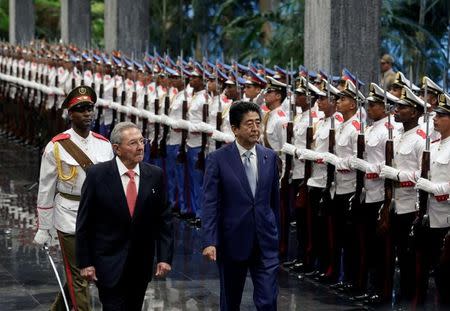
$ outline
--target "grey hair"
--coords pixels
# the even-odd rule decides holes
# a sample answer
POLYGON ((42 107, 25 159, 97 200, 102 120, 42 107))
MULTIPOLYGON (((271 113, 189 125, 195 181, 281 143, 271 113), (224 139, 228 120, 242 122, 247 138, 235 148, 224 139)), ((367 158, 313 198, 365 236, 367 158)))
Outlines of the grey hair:
POLYGON ((137 125, 131 122, 119 122, 121 123, 117 123, 113 129, 110 136, 110 140, 111 144, 120 144, 122 140, 122 135, 123 131, 131 128, 135 128, 139 130, 140 130, 137 125))

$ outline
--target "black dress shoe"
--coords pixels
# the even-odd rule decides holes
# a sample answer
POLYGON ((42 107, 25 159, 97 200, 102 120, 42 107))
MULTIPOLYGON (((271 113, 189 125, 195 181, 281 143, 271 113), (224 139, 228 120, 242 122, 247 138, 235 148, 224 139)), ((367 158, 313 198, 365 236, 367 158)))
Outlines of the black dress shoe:
POLYGON ((290 272, 299 273, 304 272, 305 266, 303 262, 297 262, 297 263, 293 265, 290 269, 290 272))
POLYGON ((195 218, 195 214, 193 213, 181 213, 180 216, 181 219, 188 220, 195 218))
POLYGON ((361 294, 356 294, 351 297, 350 296, 350 300, 355 301, 365 301, 371 296, 367 293, 363 293, 361 294))
POLYGON ((292 259, 294 260, 284 262, 283 264, 282 262, 282 266, 285 268, 290 268, 294 266, 295 264, 299 262, 299 260, 297 259, 292 259))
POLYGON ((305 275, 306 276, 310 278, 314 278, 321 274, 322 273, 318 270, 312 270, 314 271, 309 271, 304 273, 305 275))
POLYGON ((333 284, 337 283, 337 278, 336 276, 324 273, 321 273, 317 278, 319 282, 326 284, 333 284))
POLYGON ((364 301, 368 304, 372 306, 379 306, 383 304, 389 302, 387 301, 383 301, 382 297, 376 294, 372 295, 371 295, 364 301))
POLYGON ((344 282, 340 281, 334 284, 331 284, 330 287, 331 289, 335 289, 338 290, 342 288, 342 290, 345 286, 344 282))

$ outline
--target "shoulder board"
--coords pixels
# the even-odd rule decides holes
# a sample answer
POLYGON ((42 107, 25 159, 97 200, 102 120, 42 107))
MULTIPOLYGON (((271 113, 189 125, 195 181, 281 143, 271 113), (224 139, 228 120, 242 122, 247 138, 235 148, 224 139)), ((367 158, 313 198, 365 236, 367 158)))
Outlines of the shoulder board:
POLYGON ((343 122, 344 121, 343 117, 339 114, 337 114, 336 116, 335 114, 335 119, 339 121, 339 122, 343 122))
POLYGON ((353 120, 352 123, 353 126, 358 130, 360 130, 360 124, 357 120, 353 120))
POLYGON ((435 143, 440 141, 442 139, 438 138, 440 139, 437 139, 431 142, 431 143, 435 143))
POLYGON ((277 116, 283 117, 287 116, 286 115, 284 111, 282 110, 278 110, 277 114, 279 115, 277 116))
POLYGON ((93 132, 91 132, 94 137, 99 139, 102 140, 109 142, 109 140, 103 136, 97 133, 93 132))
POLYGON ((270 111, 269 110, 269 109, 266 105, 262 105, 261 107, 261 111, 262 110, 266 112, 270 111))
POLYGON ((395 127, 391 124, 393 123, 385 122, 385 124, 384 124, 386 128, 391 129, 393 129, 395 127))
POLYGON ((66 133, 61 133, 59 134, 54 137, 53 137, 51 141, 54 143, 58 141, 69 139, 70 139, 70 134, 66 133))
POLYGON ((311 117, 313 118, 317 118, 318 117, 316 111, 312 111, 311 113, 311 117))
POLYGON ((426 139, 426 133, 421 129, 419 129, 415 132, 424 139, 426 139))

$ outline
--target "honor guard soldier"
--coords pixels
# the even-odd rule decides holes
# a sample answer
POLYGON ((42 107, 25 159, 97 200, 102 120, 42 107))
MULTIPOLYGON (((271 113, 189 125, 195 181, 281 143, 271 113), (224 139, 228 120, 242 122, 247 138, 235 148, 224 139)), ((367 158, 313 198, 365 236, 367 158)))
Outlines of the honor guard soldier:
MULTIPOLYGON (((438 295, 438 301, 443 307, 446 300, 448 308, 448 291, 443 284, 448 284, 449 280, 442 282, 439 278, 449 277, 449 271, 445 274, 443 264, 439 265, 444 238, 450 227, 450 202, 449 198, 450 190, 450 96, 447 94, 440 94, 438 105, 434 109, 435 115, 433 119, 435 130, 440 133, 441 139, 431 144, 430 152, 431 162, 429 179, 419 178, 416 184, 416 188, 425 191, 429 193, 428 202, 428 213, 429 225, 426 229, 424 248, 421 250, 424 256, 422 262, 416 281, 416 303, 420 305, 424 305, 428 286, 429 272, 434 270, 438 295)), ((449 252, 448 244, 443 250, 449 252)))
MULTIPOLYGON (((293 208, 295 215, 297 235, 297 253, 294 262, 284 264, 296 272, 309 272, 314 269, 314 263, 310 261, 312 248, 308 250, 308 243, 311 237, 311 231, 306 229, 311 228, 312 223, 309 221, 308 210, 303 204, 298 204, 297 197, 301 196, 301 184, 306 185, 307 180, 304 180, 305 176, 305 160, 295 158, 293 164, 290 201, 291 208, 293 208)), ((310 107, 311 97, 308 101, 308 96, 315 98, 322 96, 327 95, 305 79, 305 78, 300 77, 299 83, 294 92, 295 111, 299 110, 302 112, 295 115, 293 129, 293 145, 285 143, 281 151, 295 156, 297 149, 300 153, 307 148, 307 128, 311 125, 314 127, 318 120, 317 115, 314 111, 310 111, 310 107)))
POLYGON ((335 154, 328 152, 321 155, 323 161, 334 166, 336 170, 335 181, 335 193, 330 212, 330 218, 333 224, 331 235, 333 239, 332 243, 333 247, 331 258, 330 274, 336 279, 339 274, 341 263, 341 257, 343 261, 344 277, 344 282, 335 284, 338 287, 344 286, 348 289, 352 289, 355 281, 356 268, 354 264, 355 258, 355 243, 353 218, 352 216, 350 202, 355 193, 356 181, 356 172, 351 169, 349 161, 357 153, 357 139, 361 126, 357 111, 357 98, 364 99, 363 95, 359 92, 351 80, 346 80, 340 93, 336 106, 338 112, 342 114, 343 121, 336 130, 336 139, 335 154), (345 255, 340 257, 342 249, 345 255))
MULTIPOLYGON (((373 302, 381 302, 374 299, 383 295, 383 280, 385 264, 384 240, 378 239, 376 234, 377 226, 378 213, 384 202, 385 197, 384 180, 379 176, 380 170, 386 160, 386 143, 389 138, 389 130, 392 134, 393 127, 390 116, 390 106, 397 104, 398 98, 387 92, 380 87, 376 83, 371 83, 369 97, 367 97, 368 106, 367 109, 368 116, 373 122, 365 131, 365 151, 363 159, 355 157, 351 159, 351 167, 365 173, 364 182, 365 195, 362 208, 363 212, 358 222, 362 232, 359 232, 359 249, 357 259, 358 272, 357 279, 359 293, 355 298, 363 299, 372 297, 373 302), (371 276, 373 291, 370 296, 366 293, 369 271, 371 276), (385 107, 385 99, 388 106, 389 107, 385 107)), ((382 297, 388 299, 391 297, 382 297)))
MULTIPOLYGON (((106 161, 113 158, 113 153, 111 145, 107 139, 100 135, 90 131, 91 124, 93 120, 93 108, 96 101, 96 95, 93 89, 87 86, 78 86, 69 93, 62 106, 67 109, 72 126, 70 129, 54 137, 47 145, 43 153, 40 172, 39 189, 37 201, 38 219, 38 230, 33 241, 39 244, 51 243, 53 231, 57 232, 65 268, 67 282, 65 286, 66 297, 70 297, 70 304, 76 310, 90 310, 90 304, 88 283, 82 278, 75 262, 75 231, 77 212, 79 206, 81 189, 86 175, 85 170, 92 164, 106 161)), ((65 310, 61 292, 53 304, 50 310, 65 310)))
MULTIPOLYGON (((202 192, 203 176, 203 172, 196 167, 198 157, 202 144, 202 138, 201 131, 190 131, 187 140, 187 164, 189 181, 190 195, 190 205, 196 216, 196 220, 192 223, 197 226, 200 226, 201 222, 201 214, 200 197, 202 192)), ((208 103, 208 96, 203 78, 205 75, 203 71, 204 69, 200 64, 196 63, 194 69, 191 73, 189 83, 193 90, 191 100, 189 104, 188 119, 194 125, 202 123, 203 111, 203 105, 208 103)))
POLYGON ((272 149, 277 152, 281 151, 283 145, 286 141, 286 132, 285 128, 288 121, 286 114, 282 108, 282 104, 286 97, 286 84, 278 81, 271 77, 267 77, 268 84, 264 95, 265 103, 269 111, 264 115, 262 123, 263 134, 262 137, 264 146, 272 149))
POLYGON ((405 77, 403 73, 399 71, 396 74, 394 82, 392 83, 389 91, 390 93, 398 98, 400 98, 402 94, 402 90, 405 85, 407 87, 415 93, 420 91, 420 88, 412 83, 412 82, 405 77))
MULTIPOLYGON (((419 92, 420 97, 428 103, 430 104, 430 111, 428 115, 428 127, 430 139, 432 142, 440 138, 440 133, 435 130, 433 125, 434 125, 433 119, 436 114, 434 110, 438 105, 439 101, 439 96, 445 92, 433 81, 429 77, 424 76, 422 80, 422 84, 421 88, 419 92), (427 98, 425 98, 425 89, 426 87, 427 98)), ((419 120, 419 124, 422 124, 422 129, 426 132, 427 125, 425 122, 423 115, 419 120)))
POLYGON ((380 173, 380 177, 394 180, 396 189, 393 197, 395 202, 393 214, 391 218, 393 243, 396 248, 400 271, 400 298, 411 301, 414 295, 415 283, 415 255, 414 250, 409 247, 409 236, 412 225, 416 217, 416 208, 417 192, 414 188, 417 177, 417 173, 421 168, 422 156, 425 146, 426 134, 418 123, 418 121, 424 110, 425 102, 415 95, 412 90, 404 86, 399 101, 397 102, 394 114, 395 121, 403 123, 403 127, 398 132, 394 140, 394 157, 392 166, 383 166, 380 173))
POLYGON ((261 107, 263 113, 268 111, 266 106, 262 107, 264 103, 263 91, 267 85, 267 81, 262 77, 253 71, 250 71, 244 84, 244 90, 245 98, 249 101, 253 102, 257 104, 261 107), (266 111, 263 111, 265 107, 266 111))

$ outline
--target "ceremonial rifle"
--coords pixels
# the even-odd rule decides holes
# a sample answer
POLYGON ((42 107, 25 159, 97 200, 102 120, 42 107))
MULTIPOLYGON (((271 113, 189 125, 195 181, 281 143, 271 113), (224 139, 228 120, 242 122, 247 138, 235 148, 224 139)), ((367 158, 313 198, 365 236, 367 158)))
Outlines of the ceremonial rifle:
MULTIPOLYGON (((153 69, 152 67, 153 73, 153 77, 155 88, 155 94, 154 107, 155 115, 158 115, 160 106, 159 103, 159 98, 157 81, 156 68, 156 48, 154 48, 153 69)), ((154 126, 154 138, 151 145, 150 156, 150 157, 154 159, 158 157, 158 144, 160 128, 160 123, 155 121, 154 126)))
MULTIPOLYGON (((377 230, 380 235, 384 235, 388 233, 390 229, 390 213, 393 207, 394 202, 393 199, 394 189, 392 180, 386 177, 384 183, 384 188, 385 192, 384 197, 383 204, 379 210, 377 230)), ((385 163, 388 167, 393 165, 394 152, 393 133, 393 128, 391 120, 391 113, 390 108, 388 104, 387 99, 386 89, 384 89, 384 100, 385 110, 388 117, 388 139, 385 145, 385 163)))
MULTIPOLYGON (((159 147, 159 154, 162 158, 166 158, 167 154, 167 141, 169 133, 170 128, 169 125, 165 124, 163 126, 163 131, 161 141, 159 147)), ((169 92, 168 92, 165 97, 164 104, 164 113, 167 117, 169 115, 170 103, 170 101, 169 92)))
MULTIPOLYGON (((204 171, 205 167, 206 150, 208 142, 208 133, 202 131, 201 136, 201 148, 198 154, 198 156, 196 166, 199 170, 204 171)), ((205 102, 202 107, 202 121, 205 123, 209 122, 208 121, 209 108, 208 101, 208 91, 207 87, 208 83, 205 76, 206 66, 206 59, 204 59, 203 64, 203 77, 202 77, 205 87, 205 92, 204 94, 205 98, 205 102)))
MULTIPOLYGON (((114 71, 112 70, 113 66, 112 66, 111 70, 112 78, 114 79, 114 83, 112 93, 112 100, 113 102, 117 102, 118 93, 117 86, 117 80, 116 78, 117 74, 117 70, 115 65, 114 67, 114 71)), ((117 122, 117 111, 118 110, 114 109, 112 111, 112 122, 110 126, 111 131, 112 130, 117 122)), ((113 65, 113 60, 111 60, 112 64, 113 65)), ((111 132, 110 130, 109 135, 111 132)))
MULTIPOLYGON (((290 191, 290 185, 292 177, 293 160, 293 156, 286 153, 285 156, 285 168, 280 183, 280 223, 281 227, 280 238, 280 254, 281 258, 287 257, 289 234, 290 191)), ((292 58, 291 61, 291 72, 288 74, 286 84, 286 93, 288 97, 289 107, 291 110, 290 117, 286 127, 286 143, 293 144, 293 128, 294 118, 293 120, 295 106, 294 108, 292 104, 292 92, 290 92, 290 82, 294 84, 293 88, 295 88, 295 83, 293 82, 292 71, 292 58), (288 81, 290 77, 291 81, 288 81)))
MULTIPOLYGON (((303 180, 299 186, 296 203, 296 208, 309 208, 308 188, 307 183, 308 179, 311 177, 312 171, 312 161, 308 160, 305 160, 305 167, 304 176, 303 180)), ((309 71, 307 70, 307 75, 305 83, 306 96, 307 100, 309 121, 308 126, 306 132, 306 149, 312 149, 313 135, 312 107, 311 96, 309 88, 309 71)), ((301 84, 301 77, 300 82, 301 84)))
MULTIPOLYGON (((144 85, 145 89, 143 107, 144 111, 147 111, 149 107, 148 94, 148 88, 147 81, 147 77, 145 77, 144 82, 145 82, 144 85)), ((145 116, 143 119, 142 133, 143 137, 147 137, 148 120, 145 116)))
MULTIPOLYGON (((125 83, 126 75, 126 67, 124 64, 124 66, 122 69, 122 83, 121 102, 121 106, 125 106, 126 104, 126 87, 125 83)), ((126 119, 126 113, 124 112, 120 112, 120 122, 124 122, 126 119)))
MULTIPOLYGON (((181 71, 181 75, 183 82, 183 87, 184 97, 182 105, 182 119, 186 121, 188 117, 188 105, 187 100, 186 81, 184 76, 183 63, 183 51, 181 51, 180 67, 181 71)), ((188 130, 186 129, 182 129, 181 142, 179 147, 179 151, 177 157, 177 162, 180 163, 186 163, 186 147, 188 134, 188 130)))
MULTIPOLYGON (((216 59, 215 75, 216 91, 218 95, 218 109, 216 117, 216 130, 221 131, 222 121, 222 109, 221 94, 221 90, 219 85, 217 60, 216 59)), ((222 141, 216 140, 215 145, 216 143, 216 150, 220 148, 222 145, 222 141)))
MULTIPOLYGON (((165 158, 166 158, 167 154, 167 141, 169 134, 170 126, 164 123, 163 127, 163 131, 161 141, 159 147, 159 153, 160 157, 165 158)), ((169 115, 170 105, 170 87, 168 87, 168 91, 165 97, 164 102, 164 115, 167 116, 169 115)), ((169 64, 168 58, 169 56, 167 52, 165 56, 166 65, 168 66, 169 64)))
MULTIPOLYGON (((133 76, 133 90, 131 102, 132 107, 137 107, 137 72, 134 67, 134 52, 132 58, 133 68, 132 78, 133 76)), ((130 120, 130 121, 136 124, 138 123, 138 119, 136 115, 132 114, 131 113, 130 120)))
MULTIPOLYGON (((364 159, 365 145, 364 123, 362 116, 362 109, 364 101, 363 99, 360 99, 359 92, 359 80, 357 75, 356 77, 355 85, 356 89, 356 93, 355 96, 356 104, 359 110, 360 127, 358 136, 357 141, 357 158, 364 159)), ((365 172, 357 169, 356 174, 356 188, 354 194, 350 200, 350 204, 349 209, 355 211, 354 208, 361 208, 364 201, 364 184, 365 172)))
MULTIPOLYGON (((101 106, 97 106, 97 116, 95 121, 94 130, 94 131, 98 133, 100 131, 100 127, 101 117, 103 113, 103 107, 101 106)), ((99 95, 98 97, 103 99, 104 95, 104 66, 102 62, 101 67, 101 77, 99 89, 99 95)))

